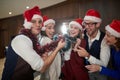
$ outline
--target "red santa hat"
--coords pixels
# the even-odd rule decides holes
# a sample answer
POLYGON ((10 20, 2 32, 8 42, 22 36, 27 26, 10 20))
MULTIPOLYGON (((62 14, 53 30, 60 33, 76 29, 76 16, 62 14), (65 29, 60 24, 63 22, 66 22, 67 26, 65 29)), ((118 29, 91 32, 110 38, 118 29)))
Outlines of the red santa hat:
POLYGON ((40 18, 43 22, 43 19, 41 15, 41 12, 38 6, 35 6, 35 7, 24 12, 24 20, 25 18, 23 26, 27 29, 30 29, 32 25, 31 20, 36 18, 40 18))
POLYGON ((79 27, 80 30, 83 30, 83 28, 82 24, 83 20, 79 18, 78 19, 74 19, 76 20, 70 22, 69 25, 69 29, 73 23, 75 25, 78 27, 79 27))
POLYGON ((55 24, 55 20, 47 18, 49 17, 47 16, 43 16, 43 26, 41 30, 44 31, 45 31, 46 27, 45 26, 49 24, 50 23, 51 23, 55 24))
POLYGON ((102 20, 100 15, 99 12, 93 9, 91 9, 87 11, 85 16, 84 19, 85 20, 89 20, 95 22, 101 22, 102 20))
POLYGON ((113 20, 111 24, 106 26, 105 29, 109 32, 114 36, 120 38, 120 20, 113 20))

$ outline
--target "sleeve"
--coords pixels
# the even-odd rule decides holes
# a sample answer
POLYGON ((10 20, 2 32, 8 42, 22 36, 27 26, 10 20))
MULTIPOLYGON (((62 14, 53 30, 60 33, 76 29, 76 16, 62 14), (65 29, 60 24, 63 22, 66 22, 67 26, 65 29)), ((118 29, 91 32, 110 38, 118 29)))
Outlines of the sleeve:
POLYGON ((106 43, 105 39, 103 39, 101 43, 100 57, 100 59, 98 59, 90 55, 89 59, 87 60, 92 64, 97 64, 103 66, 105 66, 105 68, 108 64, 110 57, 110 48, 106 43))
POLYGON ((120 71, 108 69, 108 68, 102 66, 102 69, 100 73, 111 77, 116 79, 120 80, 120 71))
POLYGON ((14 38, 11 44, 14 51, 21 57, 29 64, 30 64, 33 70, 40 71, 44 64, 44 61, 42 59, 36 52, 33 48, 33 45, 31 40, 27 37, 23 35, 18 35, 20 36, 16 36, 16 38, 14 38))

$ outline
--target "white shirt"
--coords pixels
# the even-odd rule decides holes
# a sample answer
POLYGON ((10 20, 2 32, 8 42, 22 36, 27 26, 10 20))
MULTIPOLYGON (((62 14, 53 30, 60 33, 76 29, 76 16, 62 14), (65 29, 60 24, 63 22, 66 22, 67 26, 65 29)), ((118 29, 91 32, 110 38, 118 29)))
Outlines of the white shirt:
MULTIPOLYGON (((90 56, 88 60, 90 63, 91 64, 97 64, 103 66, 105 66, 105 68, 108 64, 110 57, 110 47, 106 44, 106 40, 104 38, 101 43, 100 55, 100 59, 98 59, 91 55, 90 56)), ((99 40, 101 32, 100 34, 100 31, 98 31, 98 32, 95 38, 94 38, 90 40, 89 36, 88 39, 89 46, 90 48, 92 44, 95 40, 99 40)))
POLYGON ((15 37, 12 41, 11 45, 13 49, 16 53, 17 54, 22 58, 31 66, 33 70, 40 71, 44 64, 44 63, 43 59, 39 56, 33 48, 33 44, 31 40, 31 39, 24 35, 19 35, 15 37))
MULTIPOLYGON (((48 72, 49 76, 48 74, 50 80, 59 80, 59 78, 61 71, 61 57, 60 53, 57 53, 57 54, 54 60, 50 66, 48 72)), ((50 38, 43 36, 39 43, 43 46, 44 45, 51 43, 52 41, 50 38)), ((52 52, 51 50, 48 54, 50 55, 52 52)))

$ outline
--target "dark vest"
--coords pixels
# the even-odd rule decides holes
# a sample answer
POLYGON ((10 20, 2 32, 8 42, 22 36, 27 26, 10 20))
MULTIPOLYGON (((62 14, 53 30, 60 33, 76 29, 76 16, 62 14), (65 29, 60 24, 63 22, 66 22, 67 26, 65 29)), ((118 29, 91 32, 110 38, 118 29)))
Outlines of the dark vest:
POLYGON ((92 44, 90 48, 89 49, 88 37, 85 33, 85 37, 84 37, 87 43, 86 48, 87 52, 91 53, 89 54, 91 55, 98 59, 100 59, 100 53, 101 47, 101 43, 105 35, 106 34, 100 31, 101 35, 100 33, 100 37, 99 40, 95 40, 92 44))
POLYGON ((4 68, 2 76, 2 80, 32 80, 34 79, 33 75, 33 71, 34 72, 30 65, 25 61, 18 55, 17 55, 13 49, 12 49, 11 45, 9 45, 7 54, 6 55, 6 59, 4 68))

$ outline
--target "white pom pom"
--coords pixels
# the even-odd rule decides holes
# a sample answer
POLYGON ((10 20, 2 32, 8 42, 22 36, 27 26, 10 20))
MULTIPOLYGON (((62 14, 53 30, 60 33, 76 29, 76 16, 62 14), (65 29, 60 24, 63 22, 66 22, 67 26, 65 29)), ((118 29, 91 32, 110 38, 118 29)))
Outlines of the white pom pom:
POLYGON ((43 26, 41 30, 44 31, 45 31, 46 27, 44 25, 44 28, 43 26))
POLYGON ((31 29, 32 25, 32 23, 27 21, 25 18, 23 26, 27 29, 31 29))

